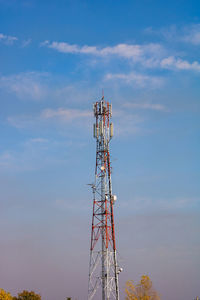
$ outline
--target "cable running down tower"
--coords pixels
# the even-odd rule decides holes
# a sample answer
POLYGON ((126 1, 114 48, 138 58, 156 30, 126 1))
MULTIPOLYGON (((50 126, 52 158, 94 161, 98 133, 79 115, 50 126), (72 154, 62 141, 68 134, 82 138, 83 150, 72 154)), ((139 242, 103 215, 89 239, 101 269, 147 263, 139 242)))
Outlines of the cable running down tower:
POLYGON ((93 193, 93 205, 92 226, 91 237, 89 274, 88 295, 88 300, 101 300, 119 300, 119 294, 118 275, 122 270, 117 263, 114 218, 113 206, 117 198, 116 196, 112 194, 111 169, 110 162, 109 143, 113 135, 113 125, 110 121, 112 114, 112 105, 104 100, 104 95, 101 100, 95 103, 93 106, 94 115, 96 119, 93 130, 93 134, 96 141, 96 158, 95 181, 92 185, 93 193))

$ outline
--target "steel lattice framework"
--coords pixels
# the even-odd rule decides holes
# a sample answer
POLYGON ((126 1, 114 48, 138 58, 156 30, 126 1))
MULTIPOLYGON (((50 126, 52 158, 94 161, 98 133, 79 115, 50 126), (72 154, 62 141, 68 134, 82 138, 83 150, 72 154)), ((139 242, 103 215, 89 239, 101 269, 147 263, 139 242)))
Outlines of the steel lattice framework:
POLYGON ((110 162, 109 143, 113 135, 113 125, 110 121, 112 114, 112 107, 110 103, 105 101, 103 96, 102 99, 94 104, 93 108, 96 121, 94 125, 94 136, 96 139, 96 158, 95 181, 92 185, 93 193, 93 204, 92 227, 91 237, 90 256, 89 274, 88 295, 88 300, 94 299, 111 300, 119 300, 118 274, 122 269, 118 267, 117 261, 115 237, 115 232, 113 206, 116 199, 116 196, 112 194, 111 169, 110 162))

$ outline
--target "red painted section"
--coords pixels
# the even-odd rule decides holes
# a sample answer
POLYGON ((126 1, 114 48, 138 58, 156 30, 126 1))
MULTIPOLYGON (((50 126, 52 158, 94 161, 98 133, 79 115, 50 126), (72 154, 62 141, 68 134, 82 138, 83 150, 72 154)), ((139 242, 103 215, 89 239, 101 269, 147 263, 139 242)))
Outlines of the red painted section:
MULTIPOLYGON (((103 228, 105 234, 103 237, 107 249, 109 247, 114 250, 116 249, 115 240, 115 228, 114 223, 113 204, 111 200, 111 196, 110 192, 104 199, 100 200, 93 199, 93 213, 92 222, 91 245, 91 251, 94 249, 101 235, 101 231, 103 228)), ((109 184, 109 190, 111 190, 110 183, 109 179, 111 175, 110 160, 110 155, 108 150, 104 150, 103 154, 103 160, 104 170, 101 169, 100 160, 100 155, 97 151, 96 160, 96 176, 100 178, 103 173, 105 175, 109 184)), ((102 118, 104 126, 108 126, 106 127, 109 128, 110 108, 109 102, 104 102, 103 114, 102 118)), ((96 104, 96 128, 99 128, 99 122, 98 101, 96 104)))

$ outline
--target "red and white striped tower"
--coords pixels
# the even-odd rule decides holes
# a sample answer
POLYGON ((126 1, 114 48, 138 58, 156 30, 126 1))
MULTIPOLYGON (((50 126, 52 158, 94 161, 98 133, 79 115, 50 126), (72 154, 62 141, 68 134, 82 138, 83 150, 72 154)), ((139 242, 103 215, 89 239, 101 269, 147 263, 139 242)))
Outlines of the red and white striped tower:
POLYGON ((109 142, 113 136, 113 125, 110 121, 112 114, 112 107, 110 103, 105 101, 103 96, 101 100, 95 103, 93 107, 96 122, 94 125, 94 137, 96 140, 96 158, 95 181, 92 185, 93 193, 93 203, 92 226, 91 237, 89 275, 88 294, 88 300, 94 299, 97 300, 119 300, 119 294, 118 275, 122 270, 117 263, 115 235, 114 217, 113 206, 116 200, 116 196, 112 192, 111 172, 109 146, 109 142))

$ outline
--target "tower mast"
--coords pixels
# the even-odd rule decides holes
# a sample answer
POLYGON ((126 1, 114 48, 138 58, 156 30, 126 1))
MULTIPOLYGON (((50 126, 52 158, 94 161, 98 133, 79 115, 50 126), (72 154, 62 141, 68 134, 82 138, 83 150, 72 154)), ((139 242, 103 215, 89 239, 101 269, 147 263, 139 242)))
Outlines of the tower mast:
POLYGON ((117 261, 115 235, 114 217, 113 206, 116 200, 116 196, 112 194, 111 169, 110 162, 109 143, 113 135, 113 125, 110 121, 112 114, 112 105, 104 100, 104 95, 101 100, 96 102, 93 106, 95 121, 93 134, 96 141, 96 158, 95 181, 92 186, 93 192, 93 203, 92 226, 91 237, 89 275, 88 294, 88 300, 96 299, 109 300, 119 300, 119 295, 118 274, 123 270, 118 267, 117 261))

